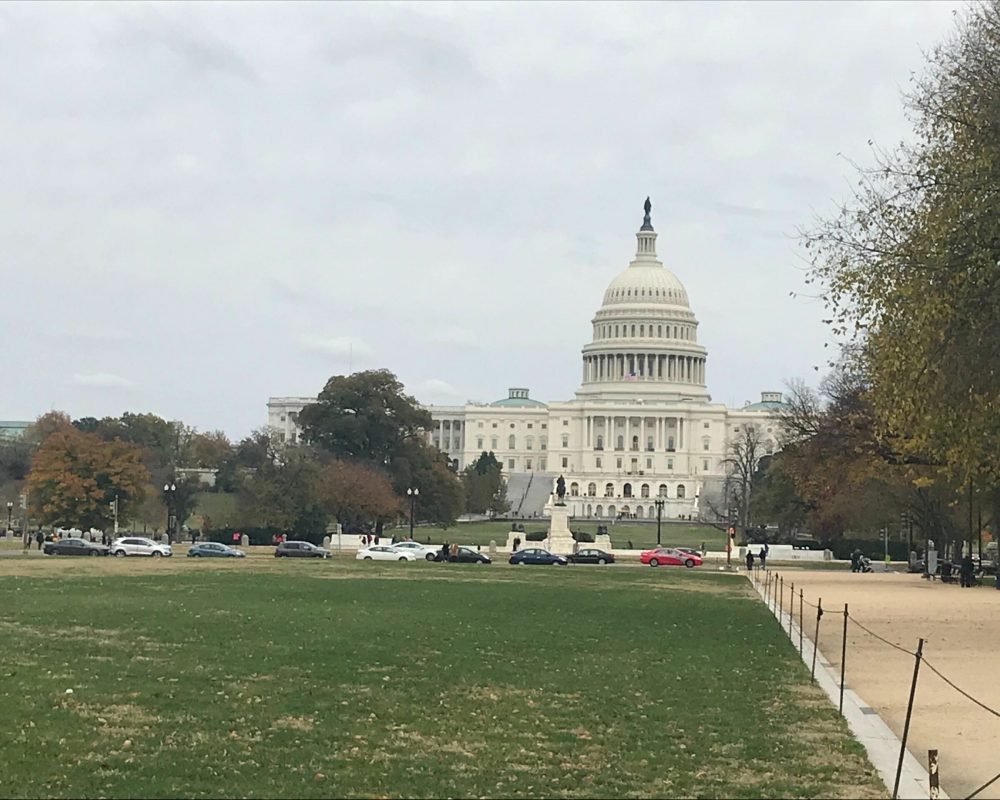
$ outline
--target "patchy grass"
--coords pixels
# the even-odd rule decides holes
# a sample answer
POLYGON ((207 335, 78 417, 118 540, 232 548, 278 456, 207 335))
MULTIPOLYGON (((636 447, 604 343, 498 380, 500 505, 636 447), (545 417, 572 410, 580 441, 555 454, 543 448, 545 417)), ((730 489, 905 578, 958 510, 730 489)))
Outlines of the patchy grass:
POLYGON ((0 672, 0 797, 252 796, 257 797, 624 797, 884 797, 872 769, 769 616, 740 577, 709 572, 576 567, 568 568, 256 560, 226 562, 5 559, 32 568, 32 575, 0 571, 0 647, 5 655, 0 672))

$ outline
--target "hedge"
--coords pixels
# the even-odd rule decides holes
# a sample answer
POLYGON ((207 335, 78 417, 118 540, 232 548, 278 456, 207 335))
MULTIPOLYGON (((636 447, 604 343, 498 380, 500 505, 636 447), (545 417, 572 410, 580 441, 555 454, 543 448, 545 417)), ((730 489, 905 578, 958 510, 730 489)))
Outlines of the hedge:
MULTIPOLYGON (((881 540, 853 539, 839 539, 830 542, 826 545, 831 551, 835 559, 849 559, 852 552, 856 549, 873 560, 884 560, 885 546, 881 540)), ((909 561, 908 542, 890 539, 888 548, 890 557, 893 561, 909 561)), ((916 549, 918 543, 915 540, 914 545, 916 549)))
POLYGON ((321 532, 307 533, 294 535, 291 533, 276 527, 248 528, 237 528, 230 527, 207 530, 202 535, 202 540, 224 543, 229 545, 233 545, 233 533, 247 536, 250 545, 272 545, 275 535, 284 535, 288 539, 311 542, 316 545, 321 545, 325 534, 321 532))

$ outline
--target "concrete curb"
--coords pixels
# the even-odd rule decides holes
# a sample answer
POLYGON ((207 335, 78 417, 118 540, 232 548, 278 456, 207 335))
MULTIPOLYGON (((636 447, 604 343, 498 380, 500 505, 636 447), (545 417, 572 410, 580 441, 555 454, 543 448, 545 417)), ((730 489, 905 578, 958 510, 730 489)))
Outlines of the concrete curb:
MULTIPOLYGON (((865 749, 870 760, 891 795, 901 746, 901 741, 872 707, 845 685, 842 715, 854 736, 865 749)), ((907 749, 903 762, 898 795, 899 800, 927 800, 930 796, 928 773, 907 749)), ((835 707, 839 705, 839 690, 840 684, 839 667, 833 667, 820 650, 816 650, 816 680, 835 707)), ((765 599, 761 585, 755 589, 786 632, 790 630, 792 646, 798 651, 799 626, 789 614, 769 605, 765 599)), ((808 669, 811 668, 815 646, 806 632, 800 656, 808 669)), ((942 800, 949 800, 948 795, 939 789, 938 797, 942 800)), ((825 615, 837 617, 838 613, 825 610, 825 615)))

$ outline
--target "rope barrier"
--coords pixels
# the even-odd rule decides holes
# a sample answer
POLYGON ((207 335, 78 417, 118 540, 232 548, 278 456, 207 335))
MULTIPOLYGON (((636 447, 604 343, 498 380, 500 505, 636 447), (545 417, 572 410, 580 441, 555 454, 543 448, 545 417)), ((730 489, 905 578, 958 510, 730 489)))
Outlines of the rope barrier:
POLYGON ((948 685, 972 702, 984 710, 1000 719, 1000 712, 992 708, 962 689, 949 679, 942 674, 938 669, 924 659, 924 664, 948 685))
POLYGON ((1000 779, 1000 773, 999 773, 989 781, 981 786, 977 789, 971 794, 967 796, 965 800, 971 800, 977 796, 981 792, 990 786, 995 782, 1000 779))
POLYGON ((916 655, 915 652, 909 650, 875 633, 852 617, 849 618, 851 622, 864 631, 878 640, 912 657, 916 655))

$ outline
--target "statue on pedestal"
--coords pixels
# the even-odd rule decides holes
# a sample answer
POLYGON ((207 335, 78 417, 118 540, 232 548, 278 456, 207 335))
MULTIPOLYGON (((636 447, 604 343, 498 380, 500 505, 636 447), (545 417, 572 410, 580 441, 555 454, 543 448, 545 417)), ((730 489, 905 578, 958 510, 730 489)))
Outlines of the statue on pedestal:
POLYGON ((566 490, 565 485, 565 481, 562 475, 560 475, 556 483, 557 505, 565 505, 564 498, 566 490))

